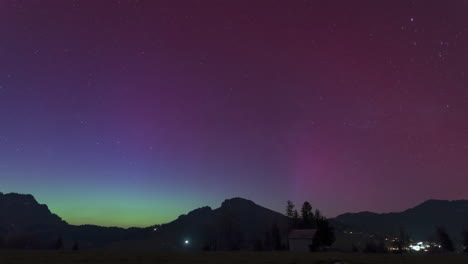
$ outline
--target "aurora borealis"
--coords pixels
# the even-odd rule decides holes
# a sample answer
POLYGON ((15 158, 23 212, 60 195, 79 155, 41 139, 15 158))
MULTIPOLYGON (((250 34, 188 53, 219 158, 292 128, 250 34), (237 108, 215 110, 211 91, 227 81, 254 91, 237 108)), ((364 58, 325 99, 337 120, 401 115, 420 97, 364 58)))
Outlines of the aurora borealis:
POLYGON ((0 191, 30 193, 69 223, 126 226, 146 226, 169 221, 194 208, 206 205, 217 207, 224 199, 239 196, 281 212, 289 198, 297 203, 308 200, 328 216, 363 210, 382 212, 402 210, 428 199, 467 199, 468 171, 468 1, 403 0, 395 1, 296 1, 238 0, 234 1, 80 0, 0 0, 0 191))

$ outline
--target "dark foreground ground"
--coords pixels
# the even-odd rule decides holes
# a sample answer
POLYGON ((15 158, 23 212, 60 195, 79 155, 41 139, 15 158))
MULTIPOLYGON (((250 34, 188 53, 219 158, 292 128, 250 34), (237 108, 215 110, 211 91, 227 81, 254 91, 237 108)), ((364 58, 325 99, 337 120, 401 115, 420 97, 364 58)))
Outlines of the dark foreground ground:
POLYGON ((303 254, 283 252, 227 252, 223 253, 219 252, 213 253, 153 253, 131 252, 95 251, 82 251, 76 252, 66 251, 62 252, 58 251, 0 251, 0 264, 12 264, 21 263, 36 264, 45 263, 70 264, 81 263, 85 264, 102 263, 139 263, 143 264, 150 263, 165 263, 169 264, 176 263, 195 263, 206 264, 217 263, 221 264, 228 263, 237 263, 246 264, 251 263, 280 264, 298 264, 303 263, 311 264, 315 263, 320 264, 336 263, 359 264, 397 263, 446 264, 468 264, 468 256, 454 255, 402 255, 355 254, 335 253, 317 253, 303 254))

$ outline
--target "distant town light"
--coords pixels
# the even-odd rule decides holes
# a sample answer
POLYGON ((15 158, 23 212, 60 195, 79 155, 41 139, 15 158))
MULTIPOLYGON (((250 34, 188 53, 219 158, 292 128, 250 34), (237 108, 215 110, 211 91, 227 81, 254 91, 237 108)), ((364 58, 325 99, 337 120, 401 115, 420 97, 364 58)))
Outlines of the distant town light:
POLYGON ((420 242, 413 244, 409 246, 409 248, 415 251, 420 251, 422 250, 427 251, 429 247, 430 249, 430 244, 426 242, 420 242))
POLYGON ((414 245, 409 247, 412 247, 410 248, 416 251, 420 251, 421 250, 420 246, 416 245, 414 245))

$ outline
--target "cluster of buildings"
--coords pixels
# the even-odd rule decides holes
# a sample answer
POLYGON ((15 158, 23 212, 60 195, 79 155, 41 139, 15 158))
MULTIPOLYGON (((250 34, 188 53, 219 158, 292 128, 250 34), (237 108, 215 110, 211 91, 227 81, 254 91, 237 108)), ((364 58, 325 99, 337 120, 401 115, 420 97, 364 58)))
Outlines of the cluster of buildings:
MULTIPOLYGON (((419 242, 413 242, 408 245, 405 249, 406 251, 415 252, 428 252, 434 249, 440 249, 441 247, 441 245, 433 242, 421 241, 419 242)), ((398 248, 394 246, 391 246, 388 248, 390 252, 395 252, 400 250, 398 248)))

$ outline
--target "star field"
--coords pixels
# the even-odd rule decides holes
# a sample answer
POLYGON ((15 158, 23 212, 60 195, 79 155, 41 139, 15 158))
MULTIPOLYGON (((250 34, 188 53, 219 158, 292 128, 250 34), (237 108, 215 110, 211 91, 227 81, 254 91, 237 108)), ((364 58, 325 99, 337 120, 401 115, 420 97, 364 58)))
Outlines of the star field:
POLYGON ((169 221, 194 208, 206 205, 217 207, 225 198, 240 196, 282 212, 288 198, 298 203, 307 200, 330 216, 350 211, 369 210, 383 212, 402 210, 428 199, 467 199, 468 169, 468 2, 463 0, 445 1, 426 0, 370 1, 224 1, 76 0, 70 1, 0 0, 0 191, 31 193, 70 223, 127 226, 146 226, 169 221))

